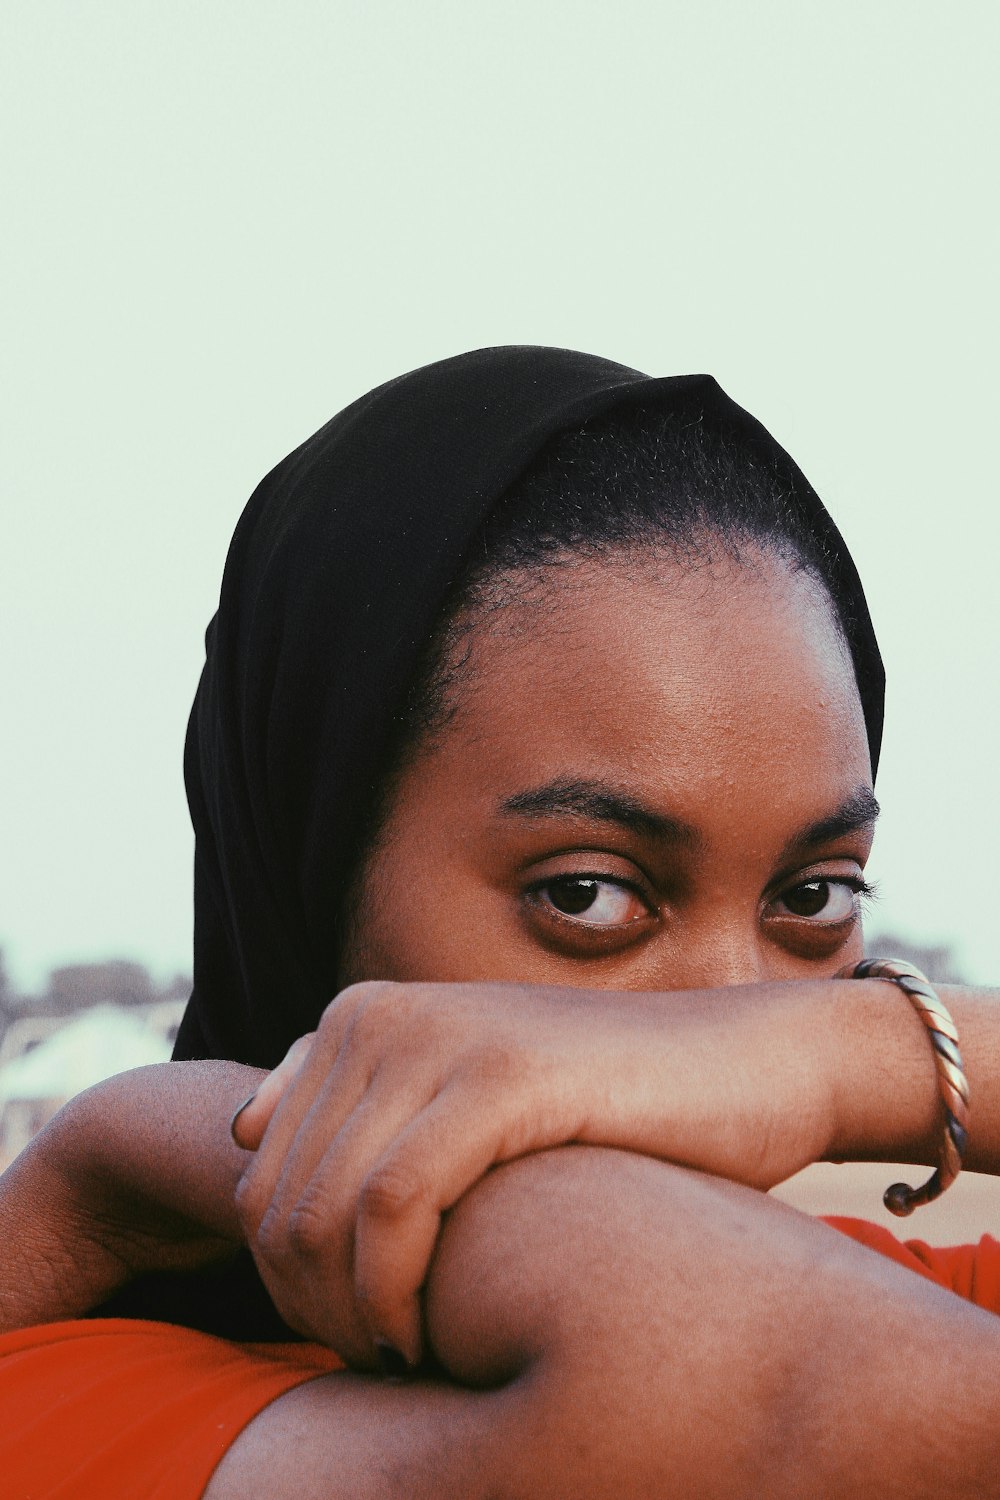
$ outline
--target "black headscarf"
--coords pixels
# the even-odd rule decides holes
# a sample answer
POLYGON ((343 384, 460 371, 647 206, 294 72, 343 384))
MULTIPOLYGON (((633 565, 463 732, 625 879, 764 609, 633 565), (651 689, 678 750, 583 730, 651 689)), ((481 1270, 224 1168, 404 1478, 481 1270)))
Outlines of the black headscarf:
POLYGON ((337 985, 337 914, 389 738, 421 649, 490 509, 553 436, 624 406, 667 410, 733 436, 795 493, 814 516, 816 532, 832 557, 875 769, 881 739, 884 675, 860 581, 841 536, 802 472, 765 429, 706 376, 652 378, 599 357, 544 347, 516 346, 480 350, 428 366, 389 382, 353 403, 275 468, 256 489, 238 524, 227 561, 218 612, 208 628, 206 662, 191 715, 185 754, 186 785, 196 836, 194 990, 177 1039, 176 1058, 219 1057, 273 1067, 294 1039, 314 1025, 337 985))

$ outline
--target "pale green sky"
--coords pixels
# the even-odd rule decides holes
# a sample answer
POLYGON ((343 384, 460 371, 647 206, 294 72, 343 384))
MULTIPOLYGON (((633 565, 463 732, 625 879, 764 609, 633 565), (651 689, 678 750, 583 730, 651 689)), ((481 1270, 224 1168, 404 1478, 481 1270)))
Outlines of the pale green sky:
POLYGON ((401 370, 483 343, 540 342, 589 349, 658 374, 710 370, 790 448, 838 518, 860 563, 891 684, 880 796, 886 811, 871 867, 884 888, 878 921, 926 940, 955 940, 973 978, 996 979, 1000 608, 996 495, 998 15, 996 3, 618 0, 614 5, 527 0, 510 3, 255 3, 11 0, 0 23, 0 140, 5 156, 0 256, 2 421, 0 942, 24 985, 57 961, 115 953, 137 956, 161 971, 189 964, 191 839, 180 774, 183 733, 229 535, 256 480, 288 450, 355 395, 401 370))

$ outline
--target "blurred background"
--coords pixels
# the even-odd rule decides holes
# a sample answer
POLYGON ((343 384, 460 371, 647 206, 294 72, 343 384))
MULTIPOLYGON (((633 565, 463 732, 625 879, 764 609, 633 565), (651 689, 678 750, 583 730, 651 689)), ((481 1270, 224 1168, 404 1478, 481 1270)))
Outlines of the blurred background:
POLYGON ((2 436, 0 859, 0 1097, 17 1142, 44 1114, 37 1089, 81 1085, 29 1059, 72 1020, 92 1025, 64 1054, 94 1057, 89 1073, 168 1049, 190 967, 192 843, 180 774, 183 733, 229 538, 243 504, 263 472, 345 403, 399 371, 481 344, 535 342, 589 349, 657 374, 707 370, 766 423, 800 462, 845 531, 865 581, 890 680, 880 794, 885 813, 870 868, 882 892, 869 924, 883 946, 930 956, 937 977, 997 980, 998 688, 997 512, 993 456, 998 383, 997 57, 1000 10, 989 2, 781 0, 669 0, 371 3, 91 0, 85 5, 36 0, 4 7, 0 53, 0 139, 4 144, 4 234, 0 237, 2 436))

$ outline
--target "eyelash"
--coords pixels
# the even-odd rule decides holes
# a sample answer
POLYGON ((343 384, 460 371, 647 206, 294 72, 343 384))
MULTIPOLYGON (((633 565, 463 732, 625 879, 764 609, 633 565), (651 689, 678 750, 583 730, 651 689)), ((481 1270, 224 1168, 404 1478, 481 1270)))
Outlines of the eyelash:
MULTIPOLYGON (((863 876, 817 874, 783 887, 774 897, 774 901, 782 901, 796 892, 810 886, 822 885, 844 888, 851 891, 861 904, 872 902, 877 898, 877 886, 865 880, 863 876)), ((818 914, 815 918, 789 913, 792 918, 818 927, 822 925, 822 919, 818 914)), ((845 924, 850 919, 846 917, 837 922, 827 919, 831 927, 845 924)))
MULTIPOLYGON (((609 933, 622 930, 638 919, 634 918, 627 924, 600 924, 560 911, 558 907, 541 899, 553 887, 575 883, 590 883, 606 886, 610 885, 628 893, 644 904, 650 916, 654 909, 645 893, 639 886, 620 877, 596 871, 576 871, 560 876, 552 876, 530 887, 527 894, 540 904, 546 912, 558 920, 592 931, 604 930, 609 933)), ((877 887, 860 876, 840 875, 817 875, 786 886, 774 896, 773 901, 780 901, 810 885, 823 885, 846 888, 854 894, 863 905, 877 899, 877 887)), ((820 928, 823 924, 821 916, 811 917, 788 913, 789 919, 804 922, 820 928)), ((843 925, 850 919, 846 917, 828 924, 832 927, 843 925)))

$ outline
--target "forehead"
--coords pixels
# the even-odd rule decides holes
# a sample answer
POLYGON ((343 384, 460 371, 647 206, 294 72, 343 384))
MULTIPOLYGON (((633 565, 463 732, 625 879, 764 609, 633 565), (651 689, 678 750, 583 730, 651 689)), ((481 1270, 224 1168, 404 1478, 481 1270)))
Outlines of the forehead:
POLYGON ((870 778, 866 733, 852 665, 825 592, 811 577, 778 558, 761 555, 748 567, 723 556, 692 569, 665 559, 633 567, 620 563, 576 563, 552 571, 544 587, 508 606, 475 632, 459 690, 457 712, 430 754, 453 778, 456 791, 467 776, 500 786, 574 772, 609 779, 692 805, 739 797, 745 807, 750 784, 780 802, 829 798, 870 778))

